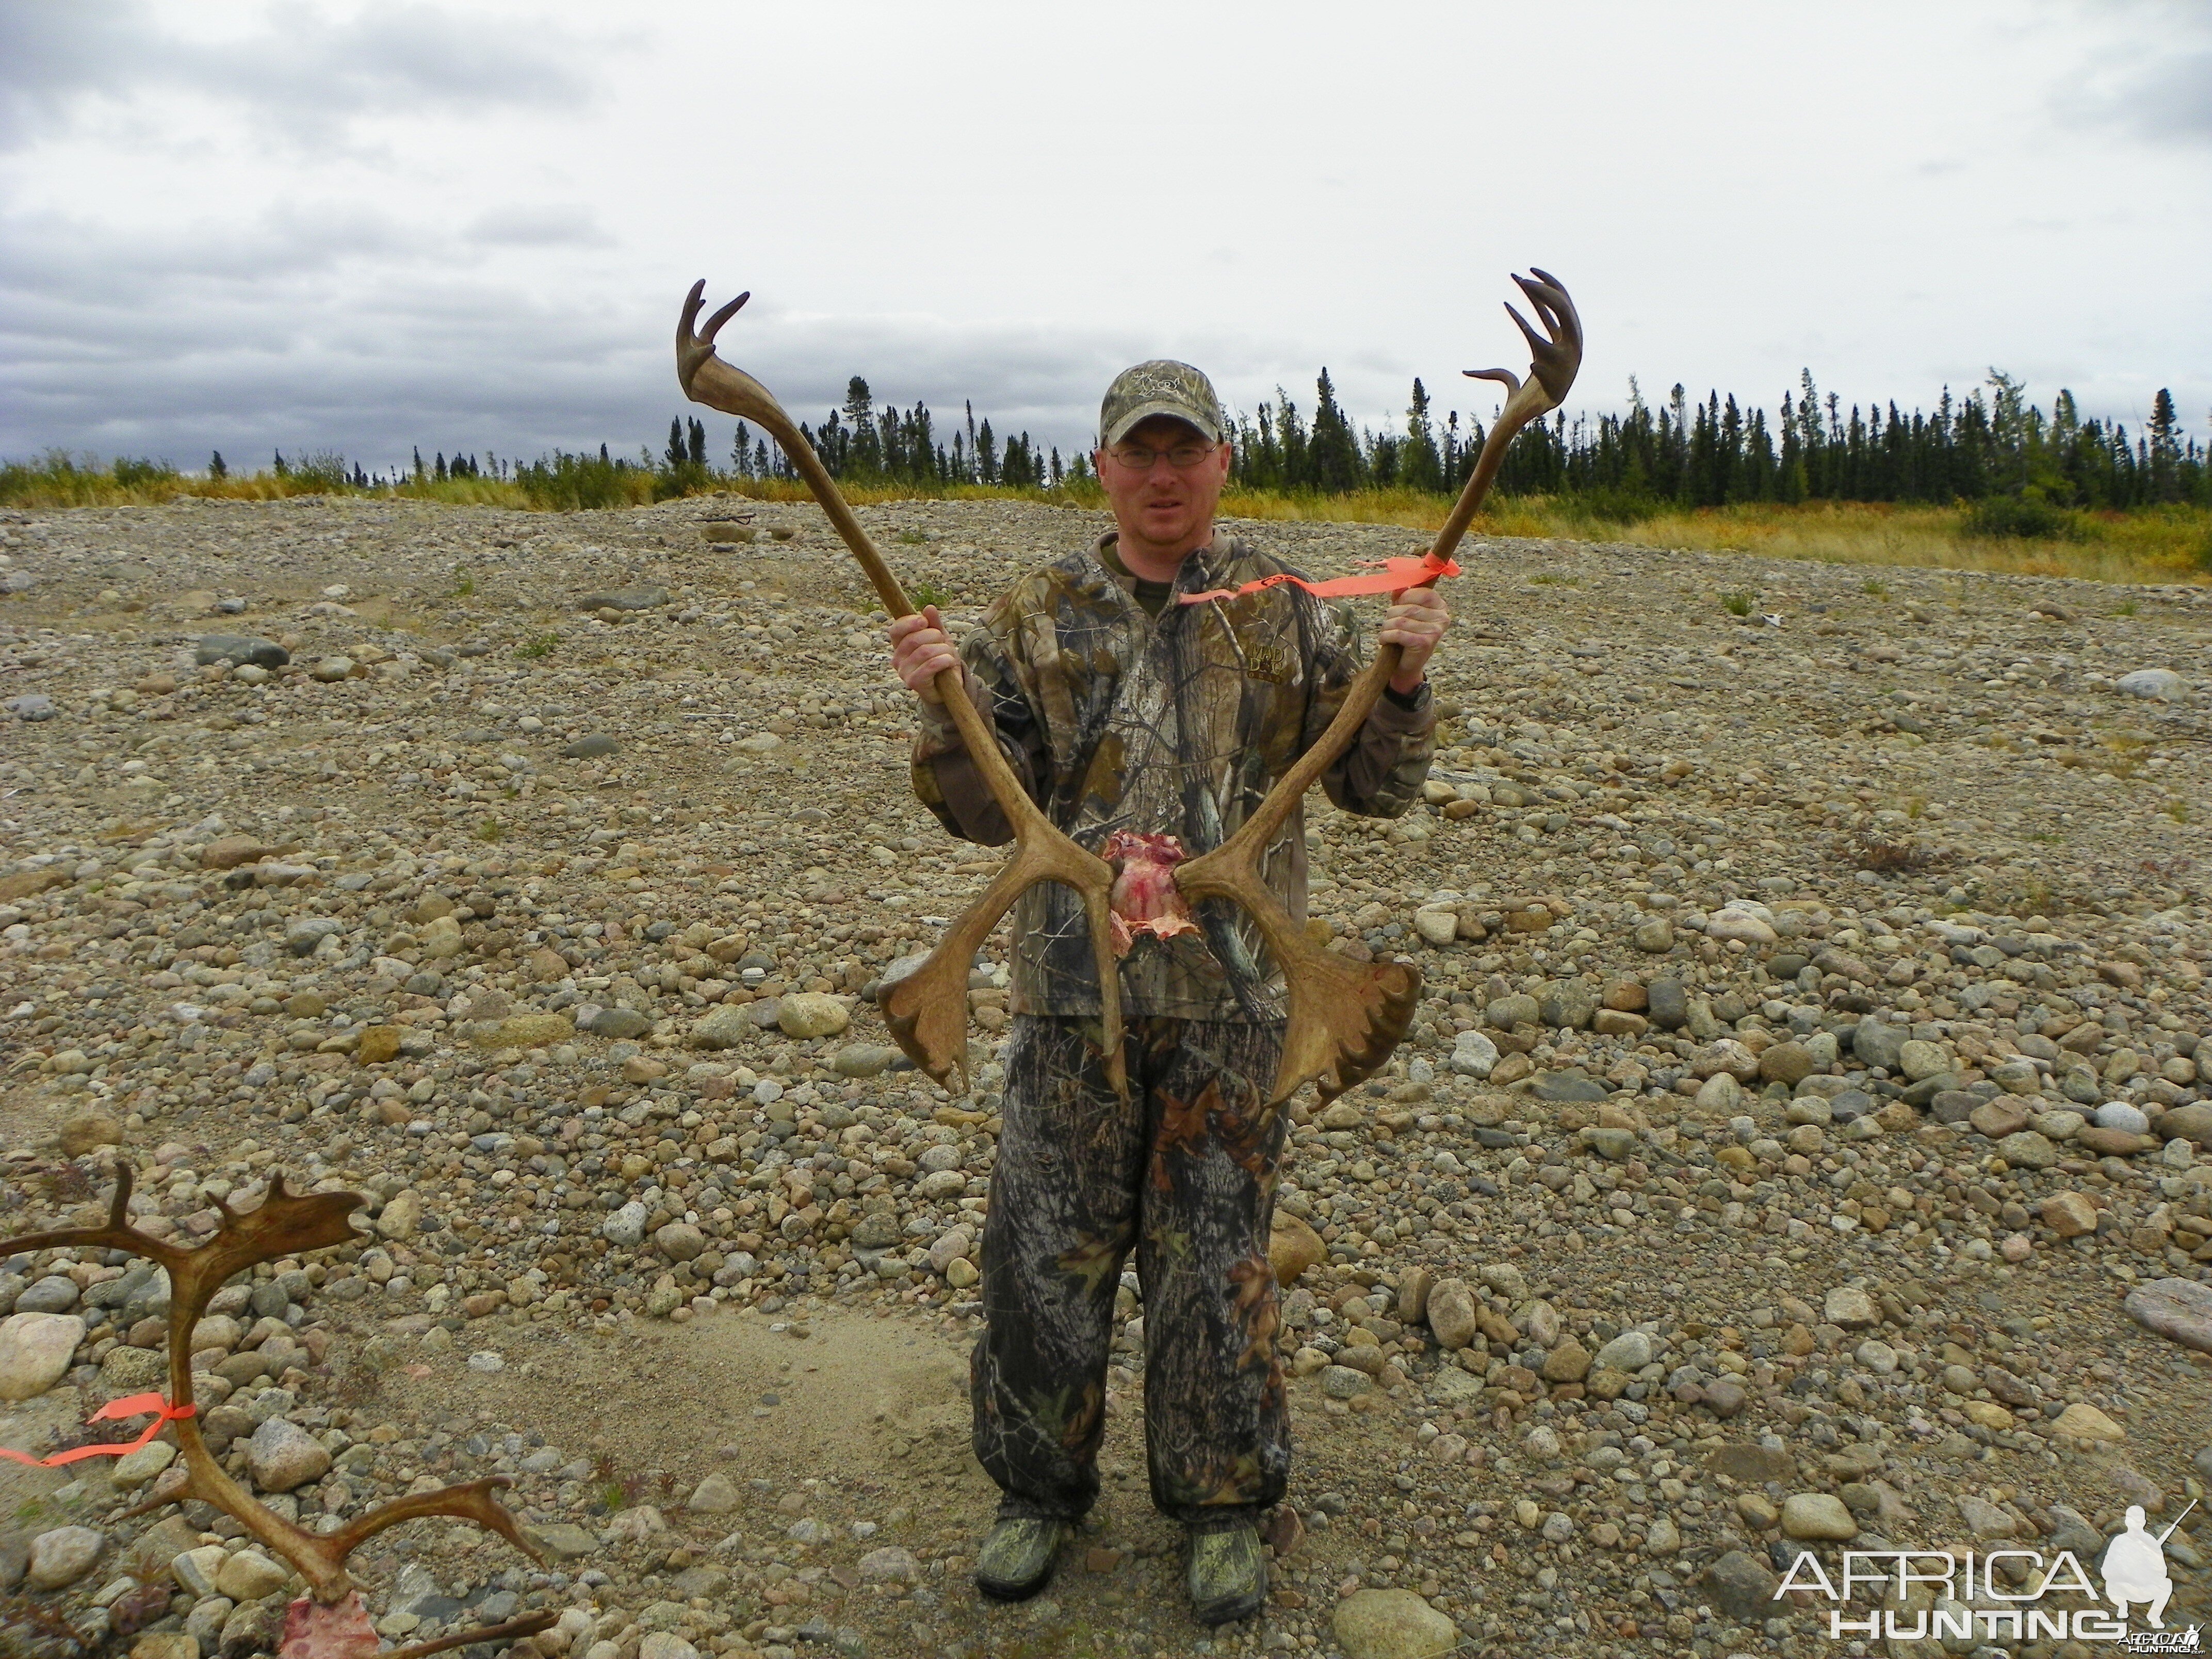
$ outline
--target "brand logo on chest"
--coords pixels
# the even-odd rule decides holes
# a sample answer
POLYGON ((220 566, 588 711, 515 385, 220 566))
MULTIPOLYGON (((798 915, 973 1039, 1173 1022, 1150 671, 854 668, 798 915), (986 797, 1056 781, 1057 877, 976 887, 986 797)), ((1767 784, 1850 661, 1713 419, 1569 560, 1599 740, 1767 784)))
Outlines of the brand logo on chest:
POLYGON ((1249 678, 1279 685, 1291 678, 1295 666, 1291 653, 1285 647, 1275 641, 1259 641, 1245 645, 1243 654, 1245 671, 1249 678))

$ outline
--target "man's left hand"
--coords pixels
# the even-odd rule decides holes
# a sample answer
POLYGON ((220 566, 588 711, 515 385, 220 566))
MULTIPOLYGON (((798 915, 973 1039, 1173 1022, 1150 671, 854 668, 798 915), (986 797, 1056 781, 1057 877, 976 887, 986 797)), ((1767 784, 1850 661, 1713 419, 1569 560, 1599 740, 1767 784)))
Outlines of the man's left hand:
POLYGON ((1399 645, 1402 653, 1398 671, 1389 682, 1390 688, 1404 696, 1417 691, 1425 680, 1425 666, 1450 623, 1450 615, 1441 595, 1430 587, 1404 590, 1396 597, 1377 636, 1381 643, 1399 645))

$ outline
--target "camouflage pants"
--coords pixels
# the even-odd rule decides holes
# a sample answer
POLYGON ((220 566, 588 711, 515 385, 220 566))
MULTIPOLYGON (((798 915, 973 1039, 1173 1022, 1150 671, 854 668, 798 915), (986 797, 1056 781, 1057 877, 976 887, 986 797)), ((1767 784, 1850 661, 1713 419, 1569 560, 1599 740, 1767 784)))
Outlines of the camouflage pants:
POLYGON ((1073 1519, 1097 1499, 1107 1368, 1121 1264, 1133 1245, 1144 1298, 1146 1417, 1152 1498, 1161 1510, 1185 1521, 1279 1502, 1286 1486, 1290 1447, 1282 1374, 1275 1349, 1278 1301, 1267 1251, 1277 1166, 1287 1127, 1283 1114, 1263 1108, 1283 1042, 1281 1025, 1136 1018, 1125 1034, 1130 1102, 1125 1107, 1105 1082, 1096 1020, 1018 1016, 1006 1051, 1004 1121, 981 1249, 987 1326, 970 1363, 975 1455, 1006 1494, 1000 1513, 1073 1519))

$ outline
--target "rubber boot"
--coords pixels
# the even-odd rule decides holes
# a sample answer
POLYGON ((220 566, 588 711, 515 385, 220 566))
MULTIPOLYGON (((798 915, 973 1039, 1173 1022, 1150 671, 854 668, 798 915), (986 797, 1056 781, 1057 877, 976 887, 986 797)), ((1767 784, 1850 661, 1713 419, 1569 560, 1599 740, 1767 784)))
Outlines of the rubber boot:
POLYGON ((1261 1609, 1267 1591, 1267 1566, 1261 1542, 1251 1518, 1240 1515, 1231 1519, 1192 1526, 1188 1530, 1188 1561, 1186 1580, 1194 1619, 1211 1626, 1249 1616, 1261 1609))
POLYGON ((1035 1595, 1051 1578, 1059 1549, 1069 1533, 1066 1524, 1059 1521, 1024 1516, 1000 1517, 978 1549, 973 1580, 981 1595, 1002 1601, 1019 1601, 1035 1595))

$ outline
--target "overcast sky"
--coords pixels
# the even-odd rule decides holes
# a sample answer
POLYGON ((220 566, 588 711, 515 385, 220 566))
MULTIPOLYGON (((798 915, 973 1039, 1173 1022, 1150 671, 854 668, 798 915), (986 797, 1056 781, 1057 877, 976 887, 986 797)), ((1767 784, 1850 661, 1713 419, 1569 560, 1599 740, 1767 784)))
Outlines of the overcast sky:
POLYGON ((1397 423, 1417 374, 1446 406, 1489 410, 1495 390, 1456 372, 1527 358, 1501 309, 1510 270, 1545 265, 1575 294, 1589 343, 1571 408, 1620 408, 1633 374, 1655 401, 1677 380, 1772 407, 1808 366, 1824 391, 1926 405, 2000 368, 2136 427, 2165 385, 2201 440, 2212 400, 2212 6, 2201 0, 1611 3, 1049 5, 960 3, 351 3, 0 0, 0 456, 66 448, 266 465, 270 449, 337 448, 374 468, 423 450, 659 446, 679 406, 670 339, 684 289, 754 292, 722 347, 811 421, 862 373, 878 400, 976 410, 1066 448, 1088 443, 1105 380, 1133 360, 1184 356, 1247 410, 1280 384, 1307 410, 1322 363, 1358 416, 1397 423))

